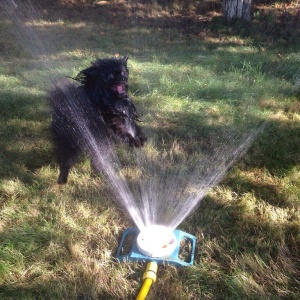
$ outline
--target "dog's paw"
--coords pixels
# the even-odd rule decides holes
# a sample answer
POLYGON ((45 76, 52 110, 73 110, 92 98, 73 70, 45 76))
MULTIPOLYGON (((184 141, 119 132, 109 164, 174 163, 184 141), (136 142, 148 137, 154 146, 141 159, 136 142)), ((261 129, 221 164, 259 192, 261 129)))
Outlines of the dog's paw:
POLYGON ((64 177, 59 176, 57 182, 59 185, 63 185, 67 183, 67 178, 62 178, 64 177))
POLYGON ((140 147, 144 146, 144 145, 147 140, 146 136, 141 132, 140 134, 139 132, 139 135, 132 137, 134 136, 130 136, 129 141, 129 146, 134 147, 138 147, 136 148, 140 147))
POLYGON ((63 185, 67 183, 69 171, 69 168, 61 168, 60 171, 57 181, 57 182, 59 185, 63 185))

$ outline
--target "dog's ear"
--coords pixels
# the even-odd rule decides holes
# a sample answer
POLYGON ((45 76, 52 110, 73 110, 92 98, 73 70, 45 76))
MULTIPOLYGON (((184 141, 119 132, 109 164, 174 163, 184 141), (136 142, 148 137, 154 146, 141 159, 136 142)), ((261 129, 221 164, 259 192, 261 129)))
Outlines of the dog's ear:
POLYGON ((83 84, 85 84, 93 78, 97 77, 97 68, 94 66, 92 66, 79 72, 77 75, 74 79, 78 81, 83 84))
POLYGON ((122 60, 123 61, 125 65, 127 65, 127 61, 129 57, 128 55, 127 55, 123 57, 122 60))

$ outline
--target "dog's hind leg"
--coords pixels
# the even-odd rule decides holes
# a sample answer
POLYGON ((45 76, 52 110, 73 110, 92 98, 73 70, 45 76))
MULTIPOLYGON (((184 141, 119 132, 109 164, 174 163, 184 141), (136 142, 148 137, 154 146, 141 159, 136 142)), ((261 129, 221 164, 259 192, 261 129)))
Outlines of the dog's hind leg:
POLYGON ((58 154, 59 170, 60 170, 57 182, 59 184, 66 184, 67 182, 69 173, 71 168, 77 160, 79 152, 77 149, 67 149, 67 152, 65 148, 64 150, 59 152, 58 154))

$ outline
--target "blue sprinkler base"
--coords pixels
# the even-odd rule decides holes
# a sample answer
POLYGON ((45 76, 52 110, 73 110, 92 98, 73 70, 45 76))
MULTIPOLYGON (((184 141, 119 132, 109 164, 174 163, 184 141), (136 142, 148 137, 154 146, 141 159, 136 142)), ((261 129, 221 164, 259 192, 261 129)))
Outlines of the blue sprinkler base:
POLYGON ((154 261, 160 264, 167 264, 184 267, 192 265, 194 261, 194 257, 196 242, 196 238, 193 236, 180 230, 174 230, 174 236, 175 234, 177 244, 175 250, 171 254, 166 257, 151 257, 147 256, 140 252, 137 246, 137 237, 141 231, 137 228, 130 228, 125 230, 122 236, 121 241, 116 254, 117 259, 121 262, 129 261, 130 262, 149 262, 154 261), (181 249, 181 245, 182 241, 188 243, 188 249, 181 249), (128 245, 129 241, 132 243, 131 250, 125 252, 124 248, 129 248, 128 245), (180 255, 184 257, 184 260, 180 259, 180 255))

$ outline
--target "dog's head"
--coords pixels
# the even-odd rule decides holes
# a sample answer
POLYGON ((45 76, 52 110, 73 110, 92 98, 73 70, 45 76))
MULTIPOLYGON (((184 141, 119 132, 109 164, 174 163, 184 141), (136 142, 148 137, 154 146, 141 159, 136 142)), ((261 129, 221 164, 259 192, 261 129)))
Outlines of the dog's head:
POLYGON ((110 134, 120 140, 137 147, 142 146, 147 139, 136 122, 139 121, 135 106, 132 102, 127 93, 128 89, 128 78, 129 72, 127 68, 127 63, 128 57, 117 58, 98 59, 88 68, 81 71, 74 79, 81 83, 84 89, 84 93, 87 93, 94 107, 101 115, 109 130, 110 134))
POLYGON ((109 92, 115 97, 120 98, 127 94, 128 86, 128 78, 129 72, 127 68, 127 61, 129 57, 125 56, 121 58, 98 59, 93 63, 91 67, 83 70, 77 75, 75 79, 85 86, 85 88, 93 93, 102 93, 105 89, 105 93, 109 92))

